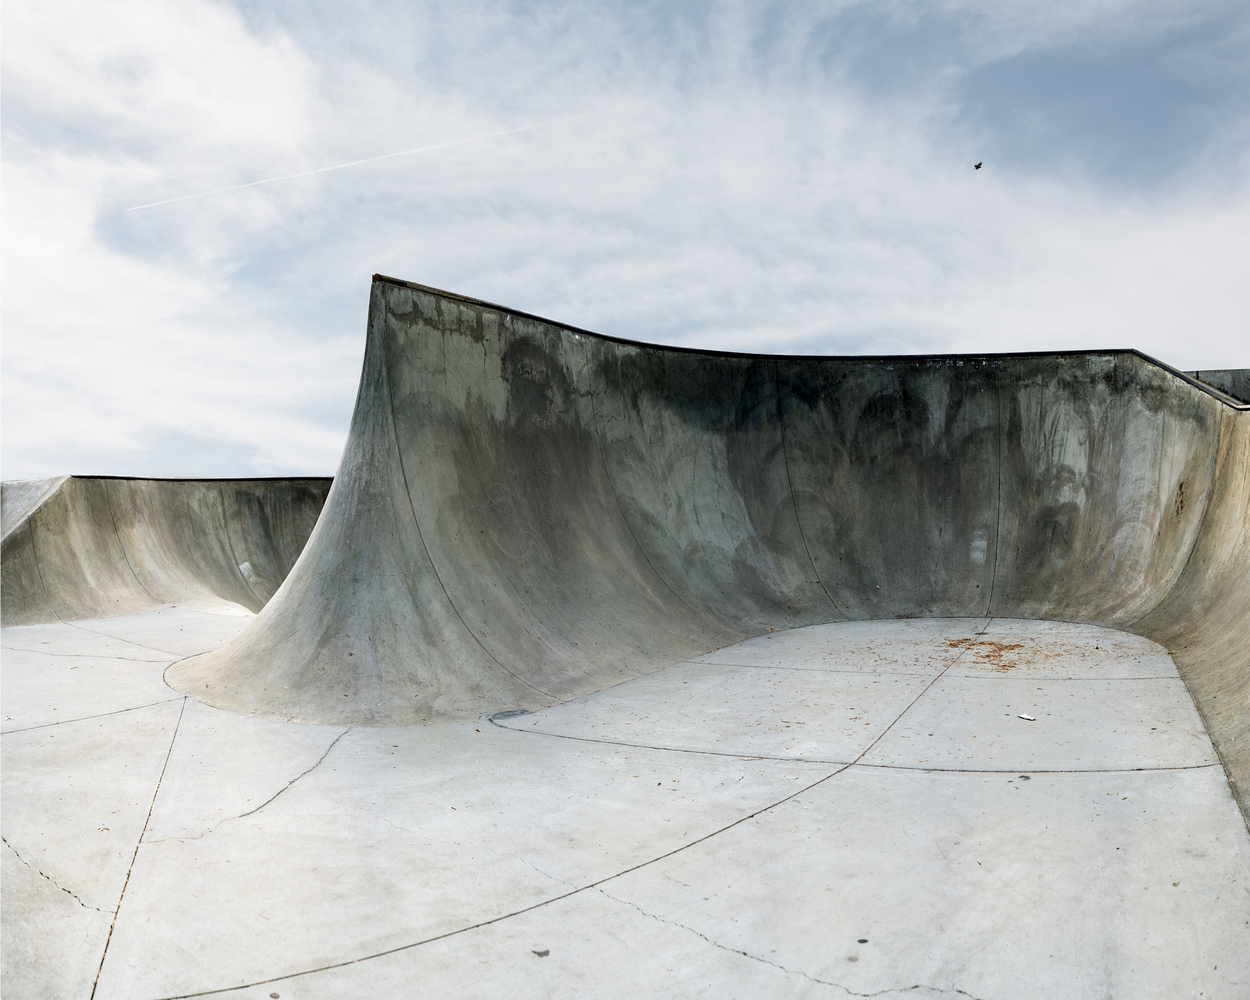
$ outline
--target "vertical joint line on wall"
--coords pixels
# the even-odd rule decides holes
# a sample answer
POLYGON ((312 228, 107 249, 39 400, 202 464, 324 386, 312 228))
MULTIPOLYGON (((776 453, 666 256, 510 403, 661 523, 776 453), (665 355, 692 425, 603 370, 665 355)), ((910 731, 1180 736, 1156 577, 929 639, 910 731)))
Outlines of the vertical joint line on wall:
MULTIPOLYGON (((417 534, 431 569, 450 607, 466 631, 493 662, 520 683, 557 703, 563 700, 526 680, 502 663, 485 645, 480 638, 467 623, 449 593, 426 542, 415 510, 398 435, 394 409, 394 402, 389 371, 389 361, 386 350, 385 325, 377 342, 382 353, 380 361, 382 368, 381 374, 385 382, 385 391, 392 439, 394 443, 410 511, 417 534)), ((390 311, 384 300, 382 307, 385 315, 390 311)))
MULTIPOLYGON (((1210 467, 1210 485, 1199 523, 1183 565, 1165 594, 1147 611, 1126 625, 1125 628, 1135 626, 1146 618, 1166 602, 1179 582, 1185 575, 1203 534, 1206 520, 1215 493, 1220 465, 1224 423, 1224 409, 1220 407, 1215 423, 1212 461, 1210 467)), ((1162 443, 1160 462, 1162 463, 1162 443)))
MULTIPOLYGON (((242 565, 238 560, 232 537, 230 521, 233 508, 227 504, 225 492, 221 485, 217 484, 216 488, 223 518, 224 538, 236 576, 242 581, 244 587, 259 603, 262 609, 267 604, 269 599, 259 594, 242 572, 242 565)), ((236 522, 241 538, 244 534, 241 523, 236 522)), ((251 552, 245 552, 248 557, 247 562, 251 564, 251 552)))
POLYGON ((623 523, 643 560, 654 575, 674 597, 707 627, 716 632, 726 631, 690 604, 657 569, 639 540, 628 517, 623 508, 608 464, 592 385, 590 391, 590 405, 594 426, 596 446, 599 452, 606 480, 612 493, 614 502, 623 523))
POLYGON ((59 621, 65 624, 65 619, 60 615, 52 599, 43 576, 34 527, 33 516, 27 520, 27 526, 30 538, 31 549, 36 569, 39 576, 40 585, 44 592, 49 608, 59 621))
POLYGON ((986 618, 991 617, 1003 534, 1003 521, 1002 512, 1004 432, 1002 418, 1002 395, 999 379, 1000 370, 996 367, 993 374, 995 413, 995 423, 997 434, 996 463, 996 512, 994 557, 991 572, 991 584, 985 612, 986 618))
POLYGON ((786 484, 789 492, 798 530, 814 576, 832 607, 847 620, 850 620, 830 594, 814 562, 802 524, 788 464, 787 442, 779 372, 779 362, 774 359, 774 391, 777 403, 777 414, 781 443, 782 458, 786 476, 786 484))
POLYGON ((143 592, 152 600, 158 604, 162 603, 146 586, 135 570, 132 562, 117 527, 112 492, 108 481, 102 481, 100 485, 104 492, 113 528, 114 536, 130 571, 143 592))

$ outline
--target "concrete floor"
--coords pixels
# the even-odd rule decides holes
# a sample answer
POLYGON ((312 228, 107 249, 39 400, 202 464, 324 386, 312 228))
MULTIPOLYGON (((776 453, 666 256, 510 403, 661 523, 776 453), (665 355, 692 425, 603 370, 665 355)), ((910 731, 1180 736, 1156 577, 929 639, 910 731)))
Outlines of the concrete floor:
POLYGON ((1250 838, 1190 697, 1163 647, 1107 628, 1000 619, 921 619, 828 625, 771 633, 540 712, 407 728, 323 727, 244 718, 177 695, 161 679, 168 663, 228 641, 252 616, 172 609, 96 621, 3 630, 4 997, 161 998, 218 995, 241 997, 721 997, 1225 998, 1250 996, 1250 838))

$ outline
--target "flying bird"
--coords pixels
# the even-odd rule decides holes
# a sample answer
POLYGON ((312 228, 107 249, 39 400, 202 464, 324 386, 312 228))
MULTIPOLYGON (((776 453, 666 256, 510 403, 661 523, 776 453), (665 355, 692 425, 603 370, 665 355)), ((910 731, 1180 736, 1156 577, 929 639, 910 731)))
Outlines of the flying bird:
POLYGON ((974 170, 978 170, 982 169, 983 161, 974 165, 974 170))

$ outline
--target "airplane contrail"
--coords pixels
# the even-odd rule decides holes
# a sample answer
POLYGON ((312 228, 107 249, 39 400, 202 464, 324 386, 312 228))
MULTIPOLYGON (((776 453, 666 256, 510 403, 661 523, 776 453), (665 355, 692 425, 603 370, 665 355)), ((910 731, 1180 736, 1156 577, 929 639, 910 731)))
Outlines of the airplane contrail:
POLYGON ((519 133, 642 106, 650 102, 642 102, 637 104, 585 113, 540 123, 452 141, 370 157, 353 161, 245 183, 177 197, 131 207, 125 211, 135 211, 286 180, 309 176, 399 157, 437 150, 519 133))

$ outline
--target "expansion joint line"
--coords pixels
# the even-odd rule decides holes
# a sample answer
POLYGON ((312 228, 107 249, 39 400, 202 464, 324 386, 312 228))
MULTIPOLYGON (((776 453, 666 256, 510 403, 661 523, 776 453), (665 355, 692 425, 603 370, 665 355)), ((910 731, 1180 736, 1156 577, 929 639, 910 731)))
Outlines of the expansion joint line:
POLYGON ((138 711, 175 701, 184 696, 174 697, 151 703, 83 717, 79 717, 20 728, 1 731, 0 736, 11 735, 101 718, 138 711))
POLYGON ((158 604, 162 603, 147 587, 137 573, 131 560, 130 555, 118 529, 111 490, 108 482, 104 481, 100 484, 105 496, 110 515, 110 520, 113 527, 113 534, 116 539, 124 559, 129 570, 142 591, 152 600, 158 604))
POLYGON ((43 575, 36 534, 34 527, 33 518, 28 518, 26 524, 28 531, 32 553, 36 570, 39 576, 40 585, 48 602, 48 607, 60 622, 68 624, 62 617, 52 601, 51 595, 43 575))
POLYGON ((1003 471, 1004 463, 1003 457, 1002 412, 1002 395, 999 383, 999 370, 995 368, 993 374, 995 417, 995 425, 997 429, 996 452, 996 497, 993 563, 991 569, 991 580, 985 613, 988 618, 992 612, 997 580, 1003 534, 1002 513, 1003 471))
POLYGON ((607 461, 602 428, 595 402, 593 385, 589 391, 591 413, 594 425, 594 436, 604 473, 605 479, 612 493, 614 503, 622 521, 643 560, 654 575, 668 590, 678 602, 684 606, 713 633, 726 631, 697 609, 679 593, 669 580, 656 568, 645 548, 640 542, 632 524, 624 509, 607 461))
POLYGON ((799 512, 788 461, 788 450, 780 381, 779 362, 774 360, 774 391, 777 398, 777 414, 781 445, 781 452, 786 479, 786 484, 791 500, 797 528, 814 575, 831 606, 848 621, 850 620, 830 594, 815 564, 799 512))
MULTIPOLYGON (((497 924, 588 892, 693 848, 780 806, 830 780, 856 764, 879 742, 935 683, 958 662, 967 650, 964 646, 958 654, 898 715, 856 759, 798 790, 702 836, 664 853, 582 886, 508 913, 390 949, 305 970, 233 986, 210 989, 164 997, 159 1000, 190 1000, 201 997, 226 994, 343 968, 410 950, 497 924)), ((986 619, 985 628, 975 634, 984 635, 993 619, 986 619)))
MULTIPOLYGON (((391 433, 408 503, 414 526, 432 572, 449 605, 469 635, 493 662, 520 683, 555 702, 563 703, 566 699, 561 699, 523 678, 503 663, 468 624, 449 592, 426 541, 416 512, 399 438, 386 344, 385 322, 378 339, 378 345, 381 352, 381 374, 385 382, 387 409, 391 433)), ((389 307, 383 296, 382 307, 389 317, 389 307)))
POLYGON ((137 857, 152 816, 161 785, 168 765, 185 710, 187 699, 184 695, 165 759, 156 785, 145 821, 134 850, 111 922, 99 965, 94 979, 90 997, 93 1000, 97 990, 111 940, 120 910, 137 857))
MULTIPOLYGON (((1215 423, 1211 445, 1211 457, 1205 503, 1184 562, 1168 590, 1151 608, 1126 625, 1125 630, 1137 625, 1152 614, 1170 598, 1180 580, 1185 576, 1199 546, 1199 542, 1205 531, 1207 517, 1210 510, 1217 483, 1217 474, 1219 470, 1221 445, 1223 437, 1223 419, 1218 419, 1215 423)), ((1162 505, 1163 498, 1160 485, 1156 491, 1162 505)), ((1159 479, 1161 485, 1162 469, 1160 468, 1159 479)), ((1159 465, 1162 466, 1162 452, 1159 465)), ((1200 717, 1202 713, 1199 707, 1200 717)))

